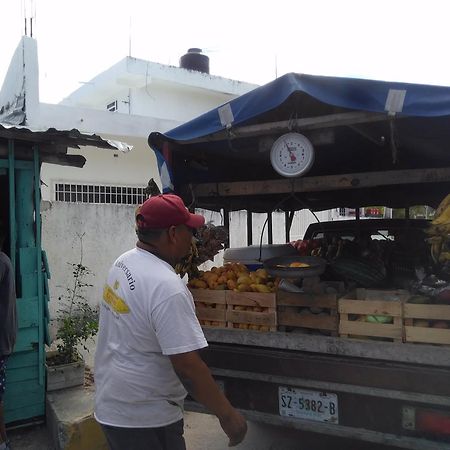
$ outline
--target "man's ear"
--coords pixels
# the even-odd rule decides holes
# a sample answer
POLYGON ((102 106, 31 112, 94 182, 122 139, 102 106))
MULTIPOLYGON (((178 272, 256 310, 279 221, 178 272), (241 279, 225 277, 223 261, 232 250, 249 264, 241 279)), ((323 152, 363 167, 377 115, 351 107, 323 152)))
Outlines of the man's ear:
POLYGON ((168 238, 170 243, 176 243, 177 239, 176 232, 177 234, 176 227, 177 226, 170 226, 168 229, 168 234, 167 232, 168 238))

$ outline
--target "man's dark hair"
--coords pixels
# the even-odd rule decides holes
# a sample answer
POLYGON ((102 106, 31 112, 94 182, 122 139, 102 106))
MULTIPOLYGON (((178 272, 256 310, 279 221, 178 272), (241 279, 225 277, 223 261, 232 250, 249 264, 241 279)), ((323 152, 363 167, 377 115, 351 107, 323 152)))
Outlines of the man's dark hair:
POLYGON ((136 228, 136 234, 139 240, 140 241, 146 243, 151 243, 157 241, 161 236, 161 234, 167 229, 140 229, 136 228))

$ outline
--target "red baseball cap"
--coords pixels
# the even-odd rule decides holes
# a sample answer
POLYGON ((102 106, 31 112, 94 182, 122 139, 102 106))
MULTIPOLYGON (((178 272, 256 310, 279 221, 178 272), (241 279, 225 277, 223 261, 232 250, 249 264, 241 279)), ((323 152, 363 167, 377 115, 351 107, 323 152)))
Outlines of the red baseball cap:
POLYGON ((150 197, 136 210, 136 224, 139 229, 162 229, 183 224, 192 228, 198 228, 205 224, 205 218, 201 215, 190 213, 186 207, 183 201, 179 196, 172 194, 161 194, 159 195, 150 197))

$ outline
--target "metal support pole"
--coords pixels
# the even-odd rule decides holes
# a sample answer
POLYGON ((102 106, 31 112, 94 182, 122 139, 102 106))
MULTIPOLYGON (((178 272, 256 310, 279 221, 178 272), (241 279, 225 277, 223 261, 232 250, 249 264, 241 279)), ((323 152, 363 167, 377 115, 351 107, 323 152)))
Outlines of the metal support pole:
POLYGON ((247 212, 247 244, 248 246, 252 245, 253 241, 253 237, 252 234, 253 229, 252 212, 248 211, 247 212))
POLYGON ((17 238, 15 209, 15 168, 14 141, 9 139, 8 144, 8 156, 9 188, 9 218, 10 240, 10 257, 12 264, 14 272, 16 274, 16 248, 17 238))
POLYGON ((224 226, 227 232, 228 236, 227 241, 225 244, 225 248, 229 248, 230 246, 229 234, 230 228, 230 214, 228 210, 224 209, 223 212, 223 218, 224 226))
POLYGON ((295 211, 285 211, 285 235, 286 243, 290 242, 290 232, 292 224, 293 219, 294 217, 295 211))
POLYGON ((268 244, 273 244, 273 221, 272 212, 268 212, 270 213, 267 213, 267 220, 268 238, 268 244))

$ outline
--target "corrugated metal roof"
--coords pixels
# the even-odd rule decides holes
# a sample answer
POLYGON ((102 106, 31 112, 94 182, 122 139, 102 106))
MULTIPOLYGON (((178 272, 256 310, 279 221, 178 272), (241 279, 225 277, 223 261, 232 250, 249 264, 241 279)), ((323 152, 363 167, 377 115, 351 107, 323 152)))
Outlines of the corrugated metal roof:
POLYGON ((0 123, 0 138, 26 141, 36 143, 45 143, 46 147, 54 145, 59 147, 64 146, 74 148, 80 148, 80 146, 93 146, 101 148, 107 148, 121 151, 125 153, 131 150, 132 146, 123 142, 104 139, 96 134, 85 134, 76 129, 68 130, 58 130, 54 128, 45 129, 34 129, 24 126, 12 125, 5 123, 0 123))

